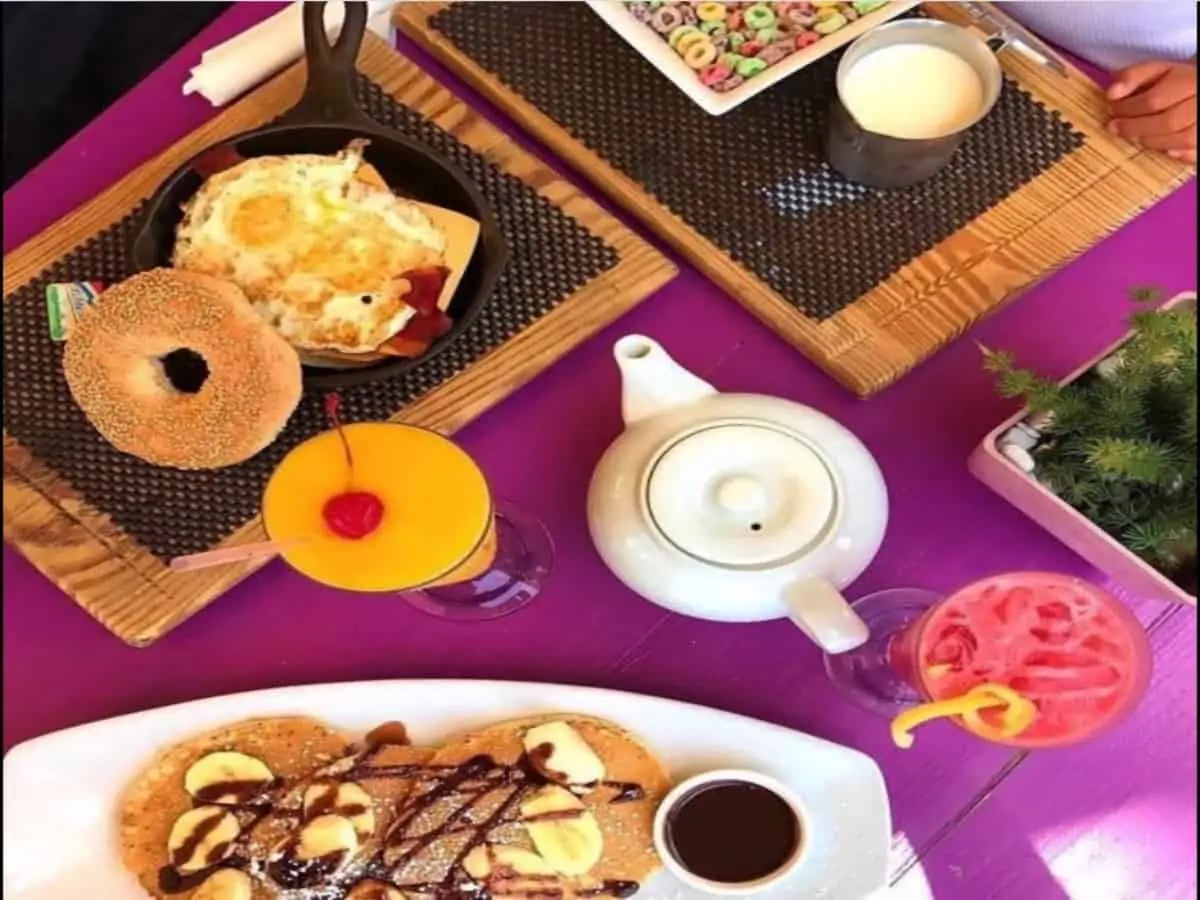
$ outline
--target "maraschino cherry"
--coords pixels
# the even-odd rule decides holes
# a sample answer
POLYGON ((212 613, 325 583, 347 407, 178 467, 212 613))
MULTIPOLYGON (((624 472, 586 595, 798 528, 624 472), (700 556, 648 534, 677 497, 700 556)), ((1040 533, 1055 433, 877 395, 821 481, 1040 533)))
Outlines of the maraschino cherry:
POLYGON ((374 494, 363 491, 347 491, 334 496, 325 503, 322 514, 331 531, 343 538, 357 540, 367 536, 377 529, 382 519, 384 509, 382 501, 374 494))
MULTIPOLYGON (((358 490, 348 490, 331 497, 325 504, 321 513, 327 525, 333 533, 346 540, 359 540, 374 532, 380 525, 384 511, 383 501, 374 493, 358 490)), ((349 471, 353 472, 353 460, 350 446, 339 418, 340 396, 336 393, 327 394, 325 403, 326 411, 342 443, 349 471)))

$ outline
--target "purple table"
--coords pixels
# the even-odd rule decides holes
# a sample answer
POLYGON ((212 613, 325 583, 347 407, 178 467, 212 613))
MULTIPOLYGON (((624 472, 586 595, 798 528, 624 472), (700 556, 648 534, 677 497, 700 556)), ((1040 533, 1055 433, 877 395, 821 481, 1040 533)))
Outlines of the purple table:
MULTIPOLYGON (((1194 611, 1153 600, 1130 600, 1150 629, 1158 668, 1150 696, 1130 722, 1088 746, 1030 756, 984 744, 949 726, 930 726, 909 753, 891 748, 884 721, 850 707, 825 681, 819 654, 786 623, 728 626, 680 618, 631 595, 605 570, 585 535, 584 497, 592 466, 619 430, 618 382, 608 349, 620 334, 637 331, 659 338, 681 362, 722 389, 777 394, 818 407, 857 432, 877 456, 891 487, 893 523, 881 553, 851 594, 904 584, 947 590, 994 571, 1047 568, 1103 580, 1079 559, 970 477, 964 463, 973 445, 1012 409, 994 395, 972 339, 1010 350, 1049 373, 1065 373, 1124 331, 1124 287, 1152 283, 1172 292, 1196 287, 1196 190, 1193 182, 869 403, 852 398, 684 263, 679 279, 459 434, 497 488, 542 515, 556 537, 559 560, 550 587, 535 604, 512 618, 475 626, 433 620, 392 599, 346 595, 306 581, 274 563, 150 649, 132 650, 104 631, 7 546, 4 550, 4 746, 73 724, 204 696, 299 683, 398 677, 488 677, 590 684, 683 699, 760 717, 860 748, 879 760, 889 783, 897 832, 893 895, 914 900, 1128 900, 1184 900, 1196 897, 1196 640, 1194 611)), ((273 12, 275 4, 242 4, 231 11, 5 195, 5 253, 213 115, 206 102, 178 91, 200 52, 273 12)), ((417 51, 404 49, 516 134, 511 123, 417 51)))

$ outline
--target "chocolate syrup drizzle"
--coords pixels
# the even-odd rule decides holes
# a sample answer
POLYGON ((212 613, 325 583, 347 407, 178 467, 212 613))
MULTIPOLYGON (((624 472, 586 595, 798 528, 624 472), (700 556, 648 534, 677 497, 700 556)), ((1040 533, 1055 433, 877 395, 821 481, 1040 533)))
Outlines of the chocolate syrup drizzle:
MULTIPOLYGON (((333 879, 345 860, 342 852, 302 861, 297 855, 298 832, 266 861, 265 872, 283 890, 320 888, 322 900, 343 900, 360 884, 378 885, 381 900, 386 885, 427 900, 491 900, 498 889, 505 900, 556 900, 565 896, 555 877, 494 872, 483 886, 470 877, 463 866, 466 856, 500 828, 521 821, 567 819, 582 812, 559 811, 521 819, 519 803, 537 788, 563 780, 544 768, 545 754, 524 754, 514 765, 504 764, 487 755, 478 755, 457 766, 423 764, 376 766, 370 764, 386 746, 409 744, 403 725, 391 722, 368 733, 364 747, 348 747, 349 766, 346 759, 291 782, 231 782, 208 786, 193 800, 197 807, 233 796, 235 803, 223 803, 221 809, 238 816, 241 830, 233 845, 215 846, 206 857, 207 869, 182 875, 176 867, 187 862, 222 818, 215 814, 200 825, 158 873, 159 890, 169 895, 197 889, 217 868, 249 869, 255 862, 246 845, 258 825, 271 818, 295 827, 320 815, 334 814, 351 817, 367 811, 359 804, 336 806, 338 784, 345 782, 414 780, 413 791, 401 804, 378 849, 364 861, 356 875, 342 883, 333 879), (405 883, 398 878, 404 867, 437 841, 454 834, 469 834, 468 840, 450 864, 447 875, 437 882, 405 883), (409 834, 410 828, 424 812, 446 798, 459 803, 435 829, 418 834, 409 834), (317 784, 327 784, 330 788, 305 810, 281 804, 317 784), (511 791, 484 821, 471 822, 471 812, 500 790, 511 791), (523 895, 515 893, 509 881, 526 885, 523 895)), ((640 885, 632 881, 606 880, 593 887, 575 888, 572 894, 582 900, 633 897, 640 885)), ((636 783, 605 780, 584 787, 611 792, 607 803, 626 803, 645 799, 645 790, 636 783)))

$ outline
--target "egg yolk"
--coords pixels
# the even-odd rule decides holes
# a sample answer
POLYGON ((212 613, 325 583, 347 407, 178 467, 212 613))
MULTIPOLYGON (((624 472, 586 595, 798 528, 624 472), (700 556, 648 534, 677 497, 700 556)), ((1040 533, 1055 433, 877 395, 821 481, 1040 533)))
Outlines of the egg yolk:
POLYGON ((247 198, 234 209, 231 217, 230 228, 234 235, 249 246, 262 246, 280 241, 292 228, 293 211, 290 198, 280 194, 264 194, 247 198))

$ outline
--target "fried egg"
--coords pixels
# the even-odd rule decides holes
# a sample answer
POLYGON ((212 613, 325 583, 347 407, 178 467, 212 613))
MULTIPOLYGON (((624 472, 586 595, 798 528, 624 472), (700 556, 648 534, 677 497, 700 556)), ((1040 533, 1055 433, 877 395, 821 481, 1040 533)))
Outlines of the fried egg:
POLYGON ((443 265, 446 238, 421 208, 387 189, 362 158, 363 142, 354 142, 337 156, 301 155, 255 157, 211 176, 186 206, 176 237, 173 266, 234 281, 249 298, 258 312, 297 348, 351 353, 369 353, 399 333, 418 311, 404 299, 415 287, 404 274, 443 265))

